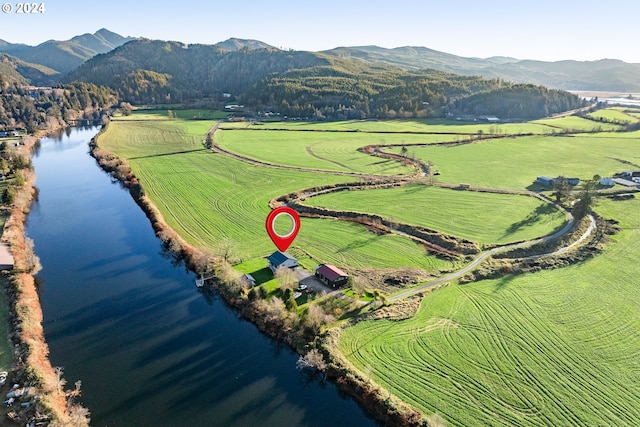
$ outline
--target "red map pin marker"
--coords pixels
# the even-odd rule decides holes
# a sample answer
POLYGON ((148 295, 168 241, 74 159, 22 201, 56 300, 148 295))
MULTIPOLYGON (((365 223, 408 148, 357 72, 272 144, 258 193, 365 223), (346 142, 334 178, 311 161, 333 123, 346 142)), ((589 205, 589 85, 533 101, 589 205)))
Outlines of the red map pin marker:
POLYGON ((289 207, 281 206, 272 210, 268 215, 266 221, 266 229, 271 239, 279 250, 282 252, 286 251, 296 237, 300 227, 300 220, 296 211, 289 207), (275 230, 274 224, 277 218, 282 215, 289 216, 292 221, 292 228, 286 235, 279 235, 275 230))

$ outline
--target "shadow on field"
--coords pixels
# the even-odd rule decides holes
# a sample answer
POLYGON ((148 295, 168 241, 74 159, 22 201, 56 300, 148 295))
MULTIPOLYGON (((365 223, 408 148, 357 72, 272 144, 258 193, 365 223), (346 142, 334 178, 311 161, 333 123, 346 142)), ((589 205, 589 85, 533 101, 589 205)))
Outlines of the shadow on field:
POLYGON ((507 237, 522 229, 526 227, 533 226, 537 222, 541 220, 545 216, 550 215, 557 210, 553 205, 549 204, 545 204, 539 206, 530 213, 527 217, 520 221, 513 223, 507 228, 506 233, 501 237, 503 238, 507 237))
POLYGON ((493 291, 495 293, 500 291, 506 287, 509 283, 513 281, 516 276, 516 275, 512 274, 508 274, 500 278, 496 284, 496 285, 493 291))
POLYGON ((155 154, 142 156, 132 157, 128 159, 131 160, 149 158, 168 156, 180 154, 184 154, 189 153, 200 151, 204 151, 207 149, 203 148, 198 148, 200 149, 188 150, 180 151, 165 153, 155 154))

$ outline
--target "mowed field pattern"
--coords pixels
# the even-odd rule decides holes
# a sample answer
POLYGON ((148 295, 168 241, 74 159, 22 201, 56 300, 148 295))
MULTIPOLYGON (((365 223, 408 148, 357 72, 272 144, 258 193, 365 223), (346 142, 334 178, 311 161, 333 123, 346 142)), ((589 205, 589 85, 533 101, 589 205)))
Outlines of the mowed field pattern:
MULTIPOLYGON (((619 221, 623 232, 611 237, 603 253, 571 267, 462 285, 452 284, 426 296, 414 318, 400 321, 368 320, 343 330, 338 348, 357 369, 427 415, 439 413, 449 426, 530 426, 583 425, 640 426, 640 296, 637 285, 640 274, 640 199, 623 201, 598 200, 596 212, 619 221)), ((201 142, 214 121, 157 121, 150 123, 133 121, 111 123, 99 140, 100 146, 128 159, 152 201, 161 209, 167 223, 193 244, 214 249, 223 237, 238 242, 243 258, 259 258, 274 250, 263 228, 270 198, 307 187, 349 181, 349 177, 255 166, 204 150, 201 142)), ((605 176, 640 165, 640 132, 622 133, 617 132, 554 136, 549 133, 570 129, 620 129, 618 125, 570 117, 526 123, 544 135, 494 139, 454 146, 409 147, 410 153, 435 165, 438 181, 517 190, 529 188, 537 176, 575 176, 586 180, 596 174, 605 176)), ((546 234, 565 222, 563 214, 536 200, 522 196, 483 194, 414 185, 394 189, 344 192, 307 199, 307 203, 373 213, 443 231, 483 243, 501 243, 546 234)), ((388 143, 436 143, 459 136, 333 132, 249 131, 229 130, 215 135, 224 148, 262 160, 330 171, 391 174, 396 165, 377 163, 385 159, 358 157, 357 146, 388 143), (281 152, 263 147, 265 143, 273 147, 283 145, 281 152)), ((428 255, 421 246, 401 236, 372 234, 362 226, 333 220, 304 218, 295 244, 320 260, 357 268, 395 268, 450 269, 456 267, 428 255)), ((384 122, 318 123, 317 127, 351 130, 361 125, 384 130, 384 122)), ((435 126, 461 132, 476 129, 488 134, 489 126, 431 122, 435 126)), ((423 122, 392 121, 388 129, 401 129, 404 122, 418 128, 431 125, 423 122)), ((288 128, 314 129, 314 124, 282 123, 288 128)), ((619 112, 602 114, 603 121, 620 118, 619 112)))
MULTIPOLYGON (((419 147, 412 147, 416 157, 433 163, 435 168, 441 174, 435 178, 441 182, 457 184, 464 183, 482 187, 523 190, 532 185, 538 176, 556 177, 560 175, 585 179, 590 179, 596 174, 608 176, 631 167, 628 162, 640 166, 640 132, 632 133, 604 133, 569 136, 533 136, 488 140, 462 145, 441 147, 437 146, 419 147)), ((390 152, 400 153, 400 148, 393 148, 390 152)))
MULTIPOLYGON (((268 163, 296 167, 310 168, 331 171, 353 172, 362 174, 391 175, 408 174, 413 173, 414 169, 407 167, 396 161, 374 157, 357 151, 357 149, 366 145, 371 142, 371 135, 364 135, 356 133, 319 132, 264 131, 220 130, 215 133, 215 141, 223 148, 246 157, 268 163)), ((424 141, 424 137, 419 140, 424 141)))
MULTIPOLYGON (((155 121, 151 122, 124 121, 112 122, 99 139, 99 146, 128 160, 148 195, 162 213, 166 222, 189 242, 197 246, 215 250, 223 239, 229 239, 237 243, 241 258, 264 257, 275 249, 264 228, 265 219, 269 211, 268 202, 271 198, 306 187, 349 181, 349 177, 286 170, 250 165, 222 155, 210 153, 202 147, 202 139, 214 122, 155 121)), ((411 267, 429 270, 450 267, 450 263, 438 259, 428 254, 425 249, 407 238, 396 236, 375 236, 363 226, 328 220, 304 219, 302 228, 295 243, 322 260, 357 267, 390 268, 411 267)))
POLYGON ((500 244, 531 239, 551 233, 565 224, 566 218, 563 213, 551 205, 536 198, 520 195, 472 192, 421 185, 410 185, 402 187, 361 191, 345 191, 327 194, 307 199, 306 204, 334 209, 377 214, 387 218, 406 223, 425 227, 481 243, 495 243, 500 244))
POLYGON ((615 237, 603 254, 580 264, 561 269, 462 285, 453 285, 426 296, 416 317, 402 321, 375 320, 363 322, 343 331, 339 348, 355 366, 396 395, 428 414, 439 413, 450 426, 640 426, 640 327, 638 282, 640 249, 640 200, 621 202, 601 202, 600 211, 607 216, 620 220, 624 231, 615 237))

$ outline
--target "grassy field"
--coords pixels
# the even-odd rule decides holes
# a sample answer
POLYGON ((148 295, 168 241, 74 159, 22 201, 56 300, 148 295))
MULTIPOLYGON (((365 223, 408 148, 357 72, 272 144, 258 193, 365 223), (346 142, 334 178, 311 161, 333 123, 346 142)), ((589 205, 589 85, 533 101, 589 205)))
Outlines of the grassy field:
POLYGON ((219 110, 189 109, 141 109, 137 110, 134 110, 130 116, 118 116, 115 120, 167 120, 171 118, 191 120, 214 120, 225 119, 229 114, 223 111, 219 110))
POLYGON ((303 248, 320 258, 321 262, 327 262, 342 266, 349 266, 357 268, 376 268, 383 269, 409 267, 420 268, 427 270, 446 269, 452 267, 451 263, 439 259, 428 254, 423 247, 406 238, 395 235, 377 235, 368 231, 362 225, 330 219, 309 219, 303 218, 299 235, 294 244, 303 248))
POLYGON ((614 121, 622 123, 634 123, 639 122, 640 118, 633 115, 627 114, 627 109, 623 108, 609 108, 611 109, 599 110, 589 114, 589 118, 590 117, 597 120, 602 119, 608 121, 614 121))
POLYGON ((509 134, 513 135, 534 133, 535 134, 545 134, 561 126, 562 122, 550 121, 551 125, 536 122, 528 123, 480 123, 451 120, 434 119, 424 120, 407 120, 357 120, 337 122, 302 122, 298 121, 266 122, 253 125, 246 123, 225 123, 224 128, 240 128, 249 126, 267 129, 308 130, 326 130, 376 132, 394 132, 403 133, 418 132, 455 133, 471 135, 477 135, 480 130, 484 135, 497 134, 509 134))
POLYGON ((401 222, 425 227, 481 243, 495 243, 502 244, 516 241, 532 239, 550 233, 564 224, 566 220, 565 215, 550 205, 543 203, 538 199, 525 196, 461 191, 421 185, 410 185, 402 187, 362 191, 345 191, 318 196, 305 200, 307 204, 335 209, 378 214, 401 222))
POLYGON ((558 131, 567 130, 565 131, 585 132, 597 130, 606 131, 616 130, 621 129, 619 125, 605 123, 601 123, 586 119, 574 116, 568 116, 566 117, 542 119, 531 122, 532 124, 536 124, 548 126, 558 131))
MULTIPOLYGON (((559 175, 589 179, 595 175, 608 176, 620 171, 629 169, 629 162, 640 165, 640 140, 638 131, 631 134, 623 133, 593 134, 570 136, 536 136, 482 141, 477 143, 448 147, 413 147, 416 157, 433 163, 440 176, 436 177, 439 181, 456 184, 463 183, 490 188, 521 189, 529 188, 538 176, 555 177, 559 175)), ((390 152, 400 153, 400 148, 393 148, 390 152)))
MULTIPOLYGON (((401 321, 365 321, 344 330, 338 347, 359 370, 426 414, 440 413, 451 426, 518 425, 640 425, 640 323, 637 278, 640 274, 640 199, 624 201, 599 200, 597 212, 619 221, 623 231, 613 237, 602 254, 579 264, 561 269, 478 282, 461 286, 454 283, 425 297, 415 317, 401 321)), ((263 227, 270 198, 310 186, 349 181, 348 177, 254 166, 203 149, 202 140, 215 121, 153 120, 149 121, 113 121, 99 140, 100 146, 128 159, 153 202, 161 209, 167 223, 194 245, 215 248, 224 237, 237 242, 244 261, 237 269, 258 275, 270 291, 278 287, 265 270, 266 262, 262 257, 275 250, 263 227)), ((543 120, 517 126, 539 130, 541 135, 489 140, 458 146, 409 147, 412 154, 435 165, 441 181, 507 189, 527 189, 538 175, 590 178, 595 174, 605 176, 640 165, 640 132, 552 136, 548 133, 565 129, 593 130, 598 126, 615 131, 619 126, 572 117, 543 120)), ((413 185, 401 188, 345 192, 309 198, 306 203, 379 214, 482 242, 504 243, 546 234, 564 223, 563 215, 534 199, 521 196, 484 194, 413 185)), ((329 170, 346 170, 370 173, 397 173, 400 167, 367 158, 354 150, 365 144, 443 142, 443 136, 369 133, 375 131, 442 129, 490 133, 489 125, 457 125, 453 122, 396 121, 386 122, 351 122, 312 124, 292 122, 263 125, 297 130, 312 129, 365 130, 361 132, 222 131, 216 134, 219 143, 230 150, 265 161, 329 170)), ((308 269, 325 260, 344 267, 389 269, 407 266, 436 271, 456 267, 428 255, 422 247, 401 236, 372 234, 360 225, 326 219, 304 219, 292 251, 301 256, 307 250, 313 257, 301 257, 308 269)))
MULTIPOLYGON (((215 141, 222 147, 238 154, 269 163, 297 167, 310 168, 331 171, 340 171, 373 174, 391 175, 412 173, 414 170, 394 161, 377 158, 358 152, 358 148, 372 143, 371 135, 354 133, 308 132, 274 131, 232 131, 218 130, 215 135, 215 141)), ((377 140, 384 139, 388 143, 393 140, 403 141, 411 139, 425 143, 425 138, 416 136, 409 138, 402 134, 400 139, 397 135, 384 136, 377 140)))
MULTIPOLYGON (((7 332, 0 335, 0 371, 8 371, 11 369, 13 361, 13 347, 9 340, 9 329, 8 306, 8 302, 6 299, 4 292, 0 292, 0 326, 1 330, 7 332)), ((0 280, 3 285, 8 286, 5 282, 5 278, 0 280)))
POLYGON ((366 321, 344 330, 339 348, 362 371, 403 399, 428 414, 440 413, 450 426, 527 425, 640 425, 640 371, 637 366, 640 355, 640 294, 637 290, 640 250, 640 200, 622 202, 601 202, 599 211, 620 221, 624 231, 616 236, 603 254, 584 263, 562 269, 480 282, 463 286, 453 285, 427 296, 416 316, 406 321, 366 321))
MULTIPOLYGON (((193 122, 168 121, 164 122, 112 122, 105 133, 100 136, 98 145, 128 160, 151 199, 162 212, 168 224, 194 245, 215 249, 221 240, 227 238, 238 243, 240 253, 243 258, 262 257, 275 250, 264 228, 264 221, 269 211, 268 202, 271 198, 292 191, 320 184, 346 182, 350 178, 316 173, 307 173, 253 166, 224 156, 207 152, 200 144, 202 132, 206 132, 210 123, 197 121, 193 122)), ((413 267, 431 270, 451 266, 429 255, 425 250, 408 239, 395 236, 376 236, 361 226, 317 219, 303 219, 302 227, 295 244, 301 246, 318 258, 342 265, 377 267, 413 267)))

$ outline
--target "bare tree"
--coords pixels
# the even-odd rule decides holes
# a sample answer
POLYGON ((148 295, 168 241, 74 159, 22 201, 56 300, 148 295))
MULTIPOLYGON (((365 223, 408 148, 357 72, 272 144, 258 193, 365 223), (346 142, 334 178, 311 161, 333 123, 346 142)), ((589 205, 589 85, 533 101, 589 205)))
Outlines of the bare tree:
POLYGON ((238 246, 236 242, 228 238, 224 238, 218 242, 214 250, 214 255, 222 259, 227 262, 232 263, 239 259, 239 250, 238 246))
POLYGON ((276 269, 274 274, 280 284, 280 288, 284 293, 286 289, 293 290, 298 281, 295 272, 289 268, 281 266, 276 269))
POLYGON ((194 258, 194 262, 196 271, 201 274, 206 274, 213 270, 214 266, 213 255, 211 251, 205 249, 201 249, 194 258))
POLYGON ((331 323, 335 320, 333 316, 327 315, 321 307, 315 304, 310 304, 307 310, 305 320, 306 325, 315 333, 319 333, 325 325, 331 323))
POLYGON ((312 349, 307 353, 299 358, 296 364, 296 367, 301 370, 306 369, 313 369, 322 372, 326 369, 327 365, 322 354, 316 349, 312 349))

